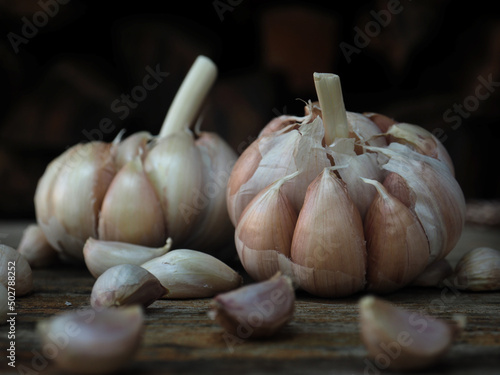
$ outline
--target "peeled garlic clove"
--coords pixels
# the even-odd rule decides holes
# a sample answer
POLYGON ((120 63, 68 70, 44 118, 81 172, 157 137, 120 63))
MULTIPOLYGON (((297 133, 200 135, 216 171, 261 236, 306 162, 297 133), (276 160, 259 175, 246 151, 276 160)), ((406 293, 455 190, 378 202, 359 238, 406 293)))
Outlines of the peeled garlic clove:
POLYGON ((196 140, 195 145, 200 151, 203 164, 203 174, 202 195, 205 199, 200 207, 200 213, 196 227, 191 235, 192 240, 188 240, 185 244, 186 247, 197 248, 202 247, 214 255, 218 248, 228 244, 232 238, 234 232, 228 214, 226 199, 226 188, 232 168, 237 158, 236 153, 215 133, 202 132, 196 140))
POLYGON ((27 227, 24 231, 20 242, 17 251, 24 256, 32 268, 42 268, 47 267, 58 261, 58 252, 50 245, 41 229, 38 225, 32 224, 27 227))
POLYGON ((76 372, 88 374, 97 374, 110 373, 124 367, 131 359, 140 345, 144 322, 143 312, 140 306, 136 305, 119 309, 105 309, 101 311, 97 311, 90 309, 84 309, 58 315, 38 323, 37 331, 41 339, 42 347, 48 347, 57 348, 52 359, 63 372, 76 372))
POLYGON ((140 157, 136 156, 133 160, 129 162, 117 173, 108 189, 101 208, 98 230, 99 238, 103 240, 123 242, 150 247, 160 246, 164 242, 166 235, 166 229, 159 199, 144 170, 140 157))
POLYGON ((146 247, 122 242, 98 240, 90 237, 85 243, 83 250, 84 259, 88 269, 93 276, 97 278, 104 272, 111 267, 123 264, 128 264, 141 265, 150 260, 161 256, 165 254, 171 249, 172 243, 171 238, 168 238, 165 245, 159 248, 146 247))
POLYGON ((429 265, 426 268, 412 283, 413 286, 432 287, 442 287, 443 283, 447 278, 453 274, 453 269, 447 259, 442 259, 429 265))
POLYGON ((399 143, 411 146, 416 151, 424 155, 426 155, 439 160, 445 164, 454 176, 454 167, 451 158, 446 149, 438 139, 431 133, 425 129, 419 126, 405 123, 397 123, 390 127, 387 132, 391 139, 395 140, 399 143))
POLYGON ((329 168, 325 168, 323 172, 312 182, 307 191, 303 207, 299 214, 293 237, 291 248, 291 258, 294 263, 317 271, 326 270, 331 272, 328 282, 320 280, 319 272, 310 280, 305 280, 306 284, 300 286, 307 291, 311 290, 315 295, 326 296, 334 295, 338 296, 351 294, 363 289, 365 283, 366 257, 366 252, 362 221, 359 212, 349 196, 345 184, 329 168), (345 274, 351 279, 350 283, 343 282, 345 274))
POLYGON ((106 192, 115 174, 115 169, 110 150, 112 145, 101 142, 90 142, 85 144, 79 144, 71 148, 49 164, 46 172, 39 181, 35 195, 35 205, 38 223, 41 227, 51 245, 58 250, 64 252, 78 260, 83 260, 82 250, 85 238, 92 237, 97 237, 97 222, 100 208, 106 192))
POLYGON ((378 194, 373 201, 367 213, 364 224, 364 230, 368 255, 368 264, 367 275, 368 289, 379 292, 391 292, 407 285, 421 273, 427 265, 429 257, 429 244, 424 231, 417 217, 401 202, 389 194, 382 184, 377 181, 361 178, 365 183, 373 185, 376 189, 378 194))
POLYGON ((268 280, 248 285, 227 293, 217 295, 212 302, 212 309, 209 313, 209 317, 217 322, 229 333, 241 339, 267 337, 274 334, 292 318, 294 310, 295 294, 290 277, 279 274, 268 280))
POLYGON ((102 275, 98 277, 93 287, 90 298, 91 304, 95 309, 138 304, 143 305, 145 308, 168 292, 163 286, 158 279, 147 270, 137 265, 124 264, 109 268, 102 275))
POLYGON ((189 237, 196 225, 196 219, 201 210, 202 201, 207 198, 202 196, 202 163, 199 149, 195 146, 193 135, 187 128, 170 134, 159 139, 147 156, 144 162, 144 168, 160 200, 168 235, 177 243, 182 243, 189 237))
POLYGON ((185 249, 176 249, 162 256, 151 260, 145 263, 141 266, 159 279, 161 283, 169 292, 163 298, 179 299, 212 297, 219 293, 225 292, 236 288, 240 286, 242 282, 242 278, 239 274, 224 263, 216 258, 208 254, 193 250, 185 249))
POLYGON ((267 250, 272 250, 290 257, 290 252, 293 234, 297 219, 297 215, 291 203, 282 191, 283 185, 289 181, 293 183, 294 178, 300 174, 298 172, 277 181, 259 193, 249 204, 242 215, 235 232, 235 242, 237 250, 243 265, 251 277, 257 280, 267 279, 278 271, 279 267, 277 262, 267 258, 268 254, 267 250), (275 228, 271 231, 264 231, 260 228, 275 228))
POLYGON ((474 291, 489 291, 500 290, 500 251, 486 247, 480 247, 469 251, 460 259, 455 268, 453 279, 455 286, 460 289, 474 291))
POLYGON ((7 322, 8 302, 8 294, 7 289, 1 282, 0 284, 0 325, 8 323, 7 322))
POLYGON ((33 280, 31 267, 25 257, 20 253, 14 249, 6 245, 0 244, 0 283, 7 287, 9 286, 14 287, 16 296, 22 296, 31 292, 33 288, 33 280))
POLYGON ((416 312, 412 312, 401 309, 373 296, 366 296, 359 300, 361 337, 368 351, 368 357, 373 361, 373 365, 382 370, 417 370, 426 368, 438 362, 449 349, 456 335, 456 329, 447 323, 438 319, 424 316, 416 312))

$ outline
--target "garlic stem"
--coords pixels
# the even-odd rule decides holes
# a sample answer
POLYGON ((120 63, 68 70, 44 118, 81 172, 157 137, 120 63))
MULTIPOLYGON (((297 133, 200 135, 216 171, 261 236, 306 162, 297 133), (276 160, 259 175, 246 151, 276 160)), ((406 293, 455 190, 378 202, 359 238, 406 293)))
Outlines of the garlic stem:
POLYGON ((184 128, 188 128, 197 117, 206 97, 214 82, 217 76, 217 67, 210 59, 204 56, 199 56, 192 66, 176 94, 166 116, 159 134, 160 138, 167 136, 184 128))
POLYGON ((346 138, 349 136, 349 132, 346 112, 341 89, 340 79, 338 75, 327 73, 314 73, 314 82, 322 114, 322 118, 325 130, 325 143, 330 146, 336 138, 346 138))

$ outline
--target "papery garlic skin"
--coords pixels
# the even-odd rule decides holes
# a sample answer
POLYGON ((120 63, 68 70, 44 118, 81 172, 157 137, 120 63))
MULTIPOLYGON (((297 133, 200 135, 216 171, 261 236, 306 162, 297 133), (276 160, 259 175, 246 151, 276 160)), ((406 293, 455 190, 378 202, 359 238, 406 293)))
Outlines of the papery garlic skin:
POLYGON ((455 267, 454 273, 452 276, 452 281, 458 289, 474 291, 491 291, 500 290, 500 251, 486 247, 480 247, 469 251, 459 260, 455 267))
POLYGON ((226 293, 217 295, 213 300, 209 317, 217 322, 229 333, 241 339, 246 339, 272 336, 293 318, 295 299, 295 292, 289 277, 278 274, 268 280, 251 284, 226 293))
POLYGON ((143 305, 145 308, 168 292, 163 286, 158 279, 145 269, 137 265, 123 264, 111 268, 107 270, 95 281, 90 298, 91 304, 95 309, 111 307, 115 307, 138 304, 143 305))
POLYGON ((16 296, 22 296, 30 293, 33 289, 33 281, 32 270, 28 262, 22 254, 9 246, 0 244, 0 283, 6 287, 10 286, 15 288, 15 292, 16 296), (15 282, 13 279, 14 276, 15 282))
POLYGON ((153 136, 147 132, 139 132, 121 140, 122 133, 111 143, 94 141, 72 147, 50 163, 39 181, 35 194, 35 208, 37 221, 49 242, 55 249, 79 262, 84 261, 83 248, 88 238, 131 243, 149 247, 161 246, 170 236, 178 247, 188 244, 201 250, 216 253, 219 247, 230 242, 232 234, 224 198, 227 181, 236 156, 223 139, 209 133, 199 135, 200 140, 189 129, 194 123, 217 76, 217 68, 211 60, 199 55, 178 91, 170 107, 158 136, 153 136), (217 175, 218 195, 214 196, 205 193, 204 188, 214 182, 213 174, 217 175), (200 206, 199 200, 207 201, 208 205, 200 206), (223 174, 219 174, 221 168, 228 169, 223 174))
POLYGON ((171 237, 167 239, 166 243, 163 247, 155 248, 148 247, 114 241, 105 241, 89 238, 85 243, 83 251, 85 262, 88 269, 93 276, 97 278, 108 269, 117 265, 126 264, 141 265, 150 260, 161 256, 167 253, 172 248, 172 242, 171 237))
POLYGON ((443 287, 445 280, 453 274, 453 269, 451 265, 447 259, 442 259, 438 261, 429 265, 410 285, 424 287, 443 287))
POLYGON ((354 113, 345 110, 338 75, 315 73, 313 77, 320 103, 307 103, 304 117, 283 116, 272 120, 237 160, 228 183, 227 200, 228 212, 235 229, 235 245, 242 264, 249 275, 257 281, 264 280, 279 271, 289 276, 299 288, 320 297, 341 297, 367 289, 380 293, 392 292, 410 284, 428 266, 446 257, 458 242, 465 222, 465 200, 461 189, 453 174, 453 164, 442 144, 430 133, 416 125, 402 124, 383 115, 354 113), (321 194, 318 186, 321 179, 326 187, 332 194, 321 194), (301 173, 288 182, 278 182, 297 172, 301 173), (308 197, 313 189, 321 199, 308 197), (324 171, 329 168, 332 172, 329 181, 324 171))
POLYGON ((59 369, 65 372, 76 372, 86 374, 99 374, 110 373, 124 367, 131 359, 139 347, 144 324, 144 318, 141 306, 136 305, 119 309, 105 309, 100 311, 85 309, 57 315, 45 320, 40 321, 37 325, 37 332, 41 340, 42 346, 48 345, 57 347, 57 351, 52 359, 59 369), (60 345, 60 341, 54 341, 62 336, 66 340, 64 345, 60 345))
POLYGON ((188 249, 176 249, 160 257, 151 260, 141 265, 145 269, 158 278, 163 286, 167 289, 167 293, 162 297, 172 299, 202 298, 211 297, 217 294, 237 288, 242 284, 242 278, 238 273, 221 261, 211 255, 197 251, 188 249))
POLYGON ((50 245, 41 229, 38 225, 32 224, 25 228, 23 235, 17 249, 17 251, 25 257, 31 268, 42 268, 50 266, 57 262, 58 258, 58 252, 50 245))

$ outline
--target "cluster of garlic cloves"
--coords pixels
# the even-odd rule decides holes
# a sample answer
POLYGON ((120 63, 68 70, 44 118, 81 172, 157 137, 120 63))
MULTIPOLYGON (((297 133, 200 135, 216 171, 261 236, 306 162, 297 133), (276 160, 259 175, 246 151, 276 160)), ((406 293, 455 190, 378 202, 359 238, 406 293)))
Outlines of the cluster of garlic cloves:
POLYGON ((195 134, 189 129, 197 118, 207 95, 216 78, 217 68, 208 58, 200 56, 193 65, 180 88, 167 114, 159 135, 153 136, 146 132, 135 133, 122 140, 122 132, 112 144, 95 141, 74 146, 50 163, 38 184, 35 196, 35 205, 37 221, 51 246, 57 250, 75 259, 82 261, 84 244, 88 238, 134 244, 149 247, 161 247, 170 236, 177 246, 187 245, 206 251, 215 251, 230 240, 233 231, 227 213, 225 194, 227 180, 237 156, 221 137, 214 133, 199 132, 195 134))
POLYGON ((345 111, 339 80, 337 75, 314 73, 319 102, 307 104, 304 117, 282 116, 273 120, 263 129, 258 138, 240 156, 231 173, 226 196, 229 215, 235 228, 235 242, 239 257, 246 271, 256 280, 266 280, 278 271, 290 276, 299 287, 315 295, 327 297, 345 296, 364 290, 383 293, 391 292, 411 283, 430 265, 444 258, 455 246, 461 234, 465 217, 465 201, 460 187, 454 177, 453 164, 443 145, 431 133, 416 125, 400 123, 380 114, 362 114, 345 111))

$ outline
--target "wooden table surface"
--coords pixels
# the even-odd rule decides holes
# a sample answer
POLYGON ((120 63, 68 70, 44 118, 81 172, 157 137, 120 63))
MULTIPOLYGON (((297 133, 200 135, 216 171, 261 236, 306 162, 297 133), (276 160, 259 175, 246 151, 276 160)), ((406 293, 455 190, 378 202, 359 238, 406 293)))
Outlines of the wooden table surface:
MULTIPOLYGON (((224 340, 223 331, 207 317, 210 299, 188 300, 158 300, 146 310, 146 327, 140 349, 119 374, 185 374, 218 373, 237 374, 372 374, 383 373, 375 367, 369 367, 365 359, 366 351, 359 337, 357 303, 361 295, 338 299, 318 299, 298 291, 294 319, 277 335, 268 340, 248 341, 230 345, 224 340)), ((421 310, 444 319, 451 319, 454 313, 467 315, 467 327, 441 362, 423 374, 500 374, 500 292, 480 293, 459 292, 450 288, 419 288, 411 287, 383 297, 406 309, 421 310)), ((7 367, 7 325, 0 326, 0 374, 64 374, 40 356, 41 347, 34 329, 37 321, 57 313, 89 307, 89 296, 95 280, 84 267, 59 266, 53 269, 34 270, 34 293, 17 299, 16 346, 16 368, 7 367)), ((466 227, 459 244, 448 258, 453 265, 463 253, 475 247, 486 246, 500 249, 500 230, 480 227, 466 227)), ((16 248, 21 234, 27 223, 0 223, 0 241, 16 248)))

